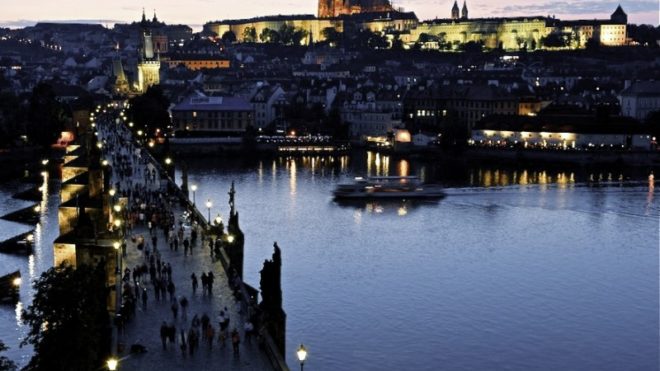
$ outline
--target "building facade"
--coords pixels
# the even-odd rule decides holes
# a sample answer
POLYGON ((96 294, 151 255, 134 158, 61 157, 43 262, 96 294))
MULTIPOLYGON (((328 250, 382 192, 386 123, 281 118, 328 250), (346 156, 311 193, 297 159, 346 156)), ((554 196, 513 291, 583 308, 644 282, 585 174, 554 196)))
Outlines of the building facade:
POLYGON ((622 115, 635 118, 641 121, 645 121, 651 112, 660 111, 660 81, 643 81, 633 83, 621 92, 619 98, 622 115))
POLYGON ((150 32, 143 32, 143 43, 137 67, 138 76, 137 81, 137 90, 140 92, 144 92, 151 86, 160 84, 160 58, 158 52, 154 53, 152 36, 150 32))
POLYGON ((318 18, 331 18, 343 15, 380 12, 392 12, 394 10, 389 0, 319 0, 318 7, 318 18))
POLYGON ((254 126, 254 111, 248 100, 237 97, 192 97, 172 108, 172 113, 173 125, 177 134, 186 133, 202 132, 206 134, 220 134, 224 135, 239 134, 243 133, 248 126, 254 126))

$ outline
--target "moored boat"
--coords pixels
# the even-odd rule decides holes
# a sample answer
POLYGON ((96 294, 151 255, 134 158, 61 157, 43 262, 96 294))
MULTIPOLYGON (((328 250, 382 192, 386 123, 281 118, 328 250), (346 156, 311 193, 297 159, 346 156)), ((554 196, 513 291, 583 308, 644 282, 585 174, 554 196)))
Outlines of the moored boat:
POLYGON ((353 183, 342 184, 338 184, 333 192, 335 199, 387 198, 440 198, 446 196, 441 186, 434 184, 423 184, 419 178, 415 176, 379 176, 377 177, 356 177, 353 183))

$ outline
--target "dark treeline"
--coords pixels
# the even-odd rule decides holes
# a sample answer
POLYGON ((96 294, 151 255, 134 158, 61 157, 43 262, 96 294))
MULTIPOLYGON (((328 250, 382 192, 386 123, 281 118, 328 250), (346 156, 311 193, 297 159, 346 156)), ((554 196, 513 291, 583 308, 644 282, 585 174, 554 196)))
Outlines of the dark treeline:
POLYGON ((66 105, 59 102, 51 85, 45 83, 41 83, 34 87, 31 93, 17 95, 5 89, 1 89, 4 82, 0 82, 0 149, 8 149, 29 146, 39 146, 46 150, 55 142, 64 128, 65 123, 71 116, 71 109, 66 105))

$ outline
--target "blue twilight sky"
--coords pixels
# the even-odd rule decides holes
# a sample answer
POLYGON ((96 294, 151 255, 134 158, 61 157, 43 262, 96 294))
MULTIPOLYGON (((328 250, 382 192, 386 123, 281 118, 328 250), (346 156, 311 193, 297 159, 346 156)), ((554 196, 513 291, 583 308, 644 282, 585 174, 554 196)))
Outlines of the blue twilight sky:
MULTIPOLYGON (((33 24, 38 21, 73 21, 89 23, 101 23, 111 25, 117 22, 129 22, 140 18, 143 6, 150 18, 155 8, 159 19, 169 24, 180 23, 188 24, 198 31, 206 21, 225 19, 245 18, 263 15, 286 14, 316 14, 317 0, 292 1, 254 0, 239 2, 227 0, 113 0, 109 1, 69 0, 23 0, 19 1, 1 0, 0 26, 15 28, 33 24)), ((561 19, 588 19, 609 17, 619 3, 628 14, 630 23, 641 23, 658 25, 660 16, 660 1, 656 0, 568 0, 564 1, 542 0, 535 1, 525 0, 473 0, 467 2, 470 17, 553 15, 561 19)), ((416 13, 421 20, 449 17, 453 0, 394 0, 394 5, 416 13)))

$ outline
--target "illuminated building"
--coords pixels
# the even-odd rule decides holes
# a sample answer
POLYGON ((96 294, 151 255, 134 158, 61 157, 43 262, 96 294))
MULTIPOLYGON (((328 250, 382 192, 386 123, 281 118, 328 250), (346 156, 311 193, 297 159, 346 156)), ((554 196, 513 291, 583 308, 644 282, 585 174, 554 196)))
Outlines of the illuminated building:
POLYGON ((173 125, 177 133, 184 132, 201 132, 205 134, 221 133, 224 134, 238 134, 244 132, 248 126, 254 126, 254 112, 253 108, 248 100, 237 97, 192 97, 172 108, 173 125))
POLYGON ((310 40, 325 41, 324 28, 333 28, 338 32, 367 29, 373 32, 397 35, 407 49, 421 42, 424 49, 458 50, 460 45, 470 42, 480 43, 487 49, 521 50, 554 49, 578 49, 586 47, 588 41, 592 39, 605 46, 621 46, 627 43, 626 27, 627 23, 627 15, 619 5, 609 19, 564 21, 552 17, 536 16, 468 19, 468 9, 465 0, 461 10, 455 1, 449 18, 419 22, 414 13, 394 10, 387 1, 369 0, 365 6, 365 1, 354 3, 348 1, 320 0, 318 17, 307 15, 268 16, 241 20, 227 20, 207 23, 204 27, 205 31, 221 36, 229 30, 235 34, 238 42, 269 42, 260 36, 264 29, 279 31, 283 25, 307 31, 310 37, 300 41, 306 45, 310 40))
POLYGON ((143 34, 143 46, 140 54, 140 58, 137 67, 138 72, 137 89, 141 92, 145 92, 150 86, 159 84, 160 80, 160 58, 158 52, 154 53, 152 36, 150 32, 145 31, 143 34))
POLYGON ((363 13, 384 12, 390 12, 394 10, 389 0, 319 0, 318 7, 318 18, 329 18, 336 17, 343 15, 363 13))

